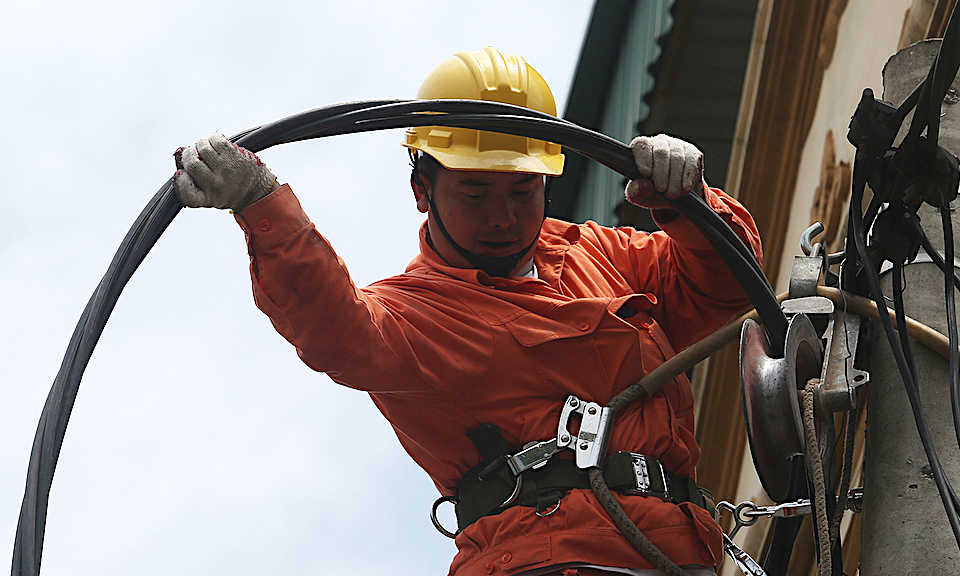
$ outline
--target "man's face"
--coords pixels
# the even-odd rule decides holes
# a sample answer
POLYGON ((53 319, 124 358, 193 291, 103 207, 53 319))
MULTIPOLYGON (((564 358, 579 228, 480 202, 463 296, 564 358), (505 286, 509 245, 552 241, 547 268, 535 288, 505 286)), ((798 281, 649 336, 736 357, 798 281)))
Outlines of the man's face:
MULTIPOLYGON (((424 179, 423 186, 414 186, 418 209, 429 214, 428 227, 434 249, 450 264, 456 267, 469 268, 474 267, 460 255, 441 232, 433 214, 429 210, 428 194, 433 196, 434 203, 449 234, 461 246, 471 252, 497 257, 508 256, 522 250, 532 243, 539 233, 544 216, 544 178, 539 175, 504 172, 439 170, 432 183, 424 179)), ((520 262, 511 275, 527 270, 533 255, 532 249, 520 262)))

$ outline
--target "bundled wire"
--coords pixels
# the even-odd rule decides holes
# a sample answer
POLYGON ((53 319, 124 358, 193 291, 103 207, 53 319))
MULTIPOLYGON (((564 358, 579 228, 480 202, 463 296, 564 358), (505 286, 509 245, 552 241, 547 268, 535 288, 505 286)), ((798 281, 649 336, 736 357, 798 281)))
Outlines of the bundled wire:
MULTIPOLYGON (((70 414, 74 404, 83 372, 122 290, 144 258, 182 207, 169 179, 149 202, 126 235, 103 278, 91 297, 73 333, 61 366, 45 402, 33 444, 15 542, 12 567, 12 576, 38 576, 40 568, 48 500, 53 477, 70 414)), ((278 144, 343 134, 438 124, 496 131, 555 142, 603 164, 629 178, 640 178, 628 145, 560 119, 525 108, 504 104, 466 100, 373 100, 342 103, 293 115, 273 123, 243 131, 230 139, 255 153, 278 144)), ((757 309, 773 349, 782 352, 787 323, 773 292, 751 252, 724 221, 711 210, 699 196, 687 196, 671 204, 698 227, 742 283, 746 293, 757 309)))
MULTIPOLYGON (((955 7, 939 50, 924 81, 917 87, 887 120, 888 133, 895 134, 906 115, 915 106, 914 118, 906 136, 893 157, 898 169, 890 182, 881 182, 874 189, 879 189, 863 214, 861 208, 868 175, 875 174, 892 143, 876 137, 864 137, 860 139, 853 171, 851 202, 848 217, 849 229, 844 279, 848 286, 853 284, 858 273, 866 278, 869 294, 881 312, 880 321, 894 356, 910 404, 923 449, 926 455, 954 537, 960 546, 960 502, 939 460, 923 408, 918 385, 916 367, 906 330, 901 279, 905 258, 881 254, 893 263, 892 287, 896 329, 888 314, 882 313, 887 307, 880 283, 878 267, 866 244, 869 225, 878 220, 883 202, 888 210, 899 210, 909 217, 919 208, 920 202, 906 195, 910 171, 902 169, 929 162, 939 151, 937 144, 941 103, 960 66, 960 24, 955 7)), ((955 195, 956 190, 940 190, 940 195, 925 199, 940 209, 944 231, 945 253, 942 258, 915 221, 913 226, 919 242, 944 273, 945 306, 950 350, 950 394, 956 439, 960 445, 960 393, 958 389, 958 369, 960 365, 954 290, 960 283, 953 269, 954 256, 952 223, 950 218, 949 195, 955 195)))
MULTIPOLYGON (((912 359, 908 360, 907 355, 900 341, 889 315, 880 313, 880 321, 892 351, 905 387, 923 448, 928 460, 950 524, 959 546, 960 539, 960 504, 946 476, 936 452, 931 435, 922 407, 918 385, 914 376, 912 359)), ((863 238, 864 224, 859 210, 853 209, 853 226, 851 233, 856 243, 856 249, 862 261, 867 263, 864 268, 874 302, 880 310, 887 310, 877 269, 870 265, 871 258, 863 238)), ((851 206, 858 206, 862 199, 866 182, 863 172, 864 161, 859 153, 853 169, 853 191, 851 206)))

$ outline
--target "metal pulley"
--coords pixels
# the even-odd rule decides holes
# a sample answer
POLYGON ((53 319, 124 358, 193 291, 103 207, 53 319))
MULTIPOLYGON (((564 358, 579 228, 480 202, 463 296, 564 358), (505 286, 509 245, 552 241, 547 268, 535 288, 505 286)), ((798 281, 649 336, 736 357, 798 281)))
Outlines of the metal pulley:
POLYGON ((803 456, 805 446, 800 401, 806 382, 821 375, 823 355, 820 339, 810 319, 804 314, 797 314, 789 321, 783 358, 774 356, 763 330, 757 322, 749 320, 744 324, 741 336, 740 362, 741 370, 741 393, 748 437, 754 464, 764 489, 772 501, 783 502, 796 497, 791 491, 791 477, 794 459, 803 456))

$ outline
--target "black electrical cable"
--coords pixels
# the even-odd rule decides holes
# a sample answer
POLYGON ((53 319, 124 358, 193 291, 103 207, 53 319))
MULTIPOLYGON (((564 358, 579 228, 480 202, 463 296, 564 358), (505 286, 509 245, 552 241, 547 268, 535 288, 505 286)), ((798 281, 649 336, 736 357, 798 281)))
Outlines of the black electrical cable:
POLYGON ((944 265, 944 282, 945 302, 948 336, 950 346, 949 375, 950 393, 955 435, 960 446, 960 373, 960 351, 958 351, 958 332, 956 318, 956 307, 954 287, 956 276, 953 272, 952 267, 955 256, 953 227, 950 207, 945 207, 940 210, 942 225, 944 233, 944 260, 951 263, 951 269, 949 275, 944 265))
MULTIPOLYGON (((57 461, 68 421, 85 367, 125 284, 182 207, 172 188, 172 181, 167 181, 138 217, 118 249, 106 273, 89 301, 73 334, 62 364, 45 403, 34 441, 14 547, 12 570, 13 576, 39 576, 48 499, 57 461)), ((543 118, 527 109, 503 104, 483 102, 377 100, 333 105, 290 116, 273 123, 243 131, 231 140, 255 153, 280 143, 334 135, 408 126, 438 124, 499 131, 552 141, 579 152, 631 178, 639 176, 629 147, 608 137, 552 117, 543 118)), ((747 294, 757 307, 774 349, 782 351, 786 321, 760 268, 740 239, 699 197, 687 197, 671 204, 697 225, 744 284, 747 294)))
POLYGON ((921 133, 926 129, 928 150, 935 150, 938 138, 941 103, 960 67, 960 52, 956 48, 960 42, 960 14, 954 5, 938 51, 927 75, 919 87, 920 93, 917 98, 915 116, 902 145, 912 146, 920 140, 921 133), (943 46, 948 46, 949 50, 944 50, 943 46))
MULTIPOLYGON (((770 541, 765 552, 763 563, 763 568, 768 576, 786 576, 795 541, 804 519, 802 515, 792 517, 779 517, 773 519, 770 541)), ((802 455, 795 455, 790 462, 790 470, 787 496, 787 500, 795 500, 810 495, 806 474, 806 465, 802 455)))
MULTIPOLYGON (((570 130, 590 140, 566 141, 565 146, 601 163, 628 177, 639 177, 628 147, 605 135, 583 129, 572 123, 541 112, 507 104, 466 100, 447 100, 431 101, 414 100, 410 101, 390 101, 378 106, 362 109, 353 109, 300 126, 296 131, 287 134, 288 141, 292 141, 355 131, 349 127, 365 123, 364 130, 437 124, 437 113, 457 113, 458 118, 442 118, 444 126, 494 129, 498 128, 505 132, 552 141, 562 141, 570 130), (493 112, 502 113, 506 116, 495 116, 493 112), (410 114, 421 114, 413 119, 410 114)), ((750 251, 741 243, 732 244, 760 275, 764 274, 750 251)), ((713 211, 704 206, 708 212, 713 211)))
MULTIPOLYGON (((866 247, 867 231, 865 223, 874 223, 882 204, 903 202, 904 191, 917 164, 923 165, 939 153, 937 146, 941 103, 960 66, 960 23, 955 6, 939 49, 925 78, 885 122, 887 130, 883 137, 872 142, 867 137, 856 143, 858 149, 853 171, 852 196, 848 213, 848 231, 843 278, 844 284, 854 291, 863 286, 854 286, 860 276, 866 280, 878 310, 886 309, 878 272, 866 247), (893 173, 886 169, 887 179, 870 183, 877 186, 867 210, 861 214, 863 195, 869 172, 879 176, 880 168, 894 168, 893 173), (912 123, 898 150, 892 148, 893 141, 884 141, 895 133, 912 107, 916 109, 912 123), (887 150, 897 150, 891 157, 887 150)), ((902 291, 903 261, 893 261, 892 291, 899 341, 888 314, 880 313, 881 323, 897 364, 911 407, 917 429, 955 539, 960 546, 960 502, 938 458, 924 413, 918 385, 916 367, 906 330, 902 291)), ((960 288, 960 281, 953 267, 953 235, 947 193, 938 200, 944 229, 945 257, 941 258, 914 218, 921 244, 944 273, 946 318, 950 339, 950 393, 955 435, 960 445, 960 393, 957 375, 960 355, 957 350, 957 332, 954 287, 960 288)), ((914 212, 920 206, 912 204, 914 212)), ((955 194, 955 190, 943 191, 955 194)))
MULTIPOLYGON (((916 112, 904 143, 916 146, 918 155, 932 156, 937 150, 942 103, 960 68, 960 14, 954 5, 938 51, 922 86, 916 112), (924 127, 926 131, 925 150, 917 144, 924 127)), ((944 258, 940 256, 923 233, 920 237, 925 249, 943 271, 947 330, 950 343, 949 382, 952 415, 955 437, 960 445, 960 392, 957 372, 960 361, 957 349, 958 339, 954 287, 957 283, 957 276, 953 268, 954 256, 953 231, 947 194, 956 194, 955 190, 943 191, 938 207, 940 211, 944 238, 944 258)), ((948 481, 947 486, 956 507, 960 507, 948 481)))
MULTIPOLYGON (((956 335, 957 331, 956 322, 950 322, 950 318, 955 318, 956 310, 954 289, 960 290, 960 278, 957 274, 952 258, 953 250, 953 236, 952 221, 949 210, 941 210, 941 218, 943 223, 945 247, 951 258, 951 265, 947 265, 945 259, 933 245, 920 226, 919 221, 914 220, 924 250, 944 275, 944 285, 947 326, 950 349, 957 347, 956 335)), ((951 352, 949 372, 951 404, 955 435, 960 445, 960 383, 959 367, 955 362, 960 362, 960 357, 955 361, 951 352)))
POLYGON ((105 275, 89 300, 71 338, 63 362, 47 397, 34 440, 27 474, 26 487, 15 539, 12 571, 13 575, 35 575, 39 573, 49 492, 66 428, 77 394, 81 377, 105 324, 119 297, 120 292, 156 241, 182 207, 172 188, 172 181, 168 181, 154 196, 141 213, 122 242, 105 275))
POLYGON ((960 277, 956 272, 955 264, 948 266, 942 256, 919 226, 919 222, 916 221, 924 251, 930 256, 932 261, 939 267, 944 274, 952 276, 954 287, 960 290, 960 277))
MULTIPOLYGON (((506 104, 472 101, 393 101, 376 107, 372 110, 355 109, 315 120, 285 134, 285 142, 332 135, 403 127, 441 124, 445 126, 486 129, 557 142, 630 178, 640 177, 629 147, 605 135, 588 130, 566 121, 523 108, 506 104), (512 112, 508 115, 470 113, 482 109, 512 112), (457 108, 468 110, 463 114, 453 114, 448 111, 457 108), (438 114, 437 110, 446 110, 446 114, 438 114)), ((742 279, 744 290, 757 308, 773 350, 782 354, 786 320, 777 303, 774 293, 752 253, 726 224, 697 196, 687 196, 670 202, 698 227, 729 267, 739 270, 748 265, 753 271, 742 279)))
MULTIPOLYGON (((478 128, 492 130, 557 142, 630 178, 639 178, 630 147, 604 135, 584 129, 571 123, 551 117, 482 114, 444 115, 442 121, 435 115, 422 114, 433 101, 413 101, 379 107, 378 112, 409 111, 415 109, 418 113, 397 117, 392 116, 368 120, 365 111, 357 110, 316 122, 299 130, 290 139, 303 139, 342 133, 412 126, 433 125, 441 122, 444 126, 478 128), (348 119, 355 123, 351 126, 347 123, 348 119)), ((782 355, 786 324, 772 288, 766 280, 760 267, 750 251, 723 220, 698 196, 687 195, 671 203, 697 226, 730 268, 739 269, 747 266, 753 271, 742 279, 744 290, 757 308, 773 350, 782 355)), ((467 105, 485 107, 487 103, 464 101, 467 105)), ((498 103, 496 109, 519 108, 498 103)), ((441 101, 451 105, 455 101, 441 101)))
POLYGON ((928 459, 947 517, 956 540, 960 546, 960 519, 958 502, 937 455, 923 411, 918 386, 913 377, 903 350, 900 346, 892 323, 888 315, 882 312, 887 308, 881 287, 878 273, 870 264, 870 259, 863 236, 864 224, 858 207, 862 205, 863 194, 866 182, 865 171, 869 160, 864 152, 868 146, 865 142, 859 149, 853 168, 851 207, 850 212, 853 225, 848 236, 853 236, 858 254, 863 262, 872 297, 880 311, 880 319, 904 383, 924 451, 928 459))
POLYGON ((894 308, 897 326, 897 333, 913 380, 917 381, 917 371, 914 357, 907 328, 903 297, 903 282, 904 266, 902 262, 893 262, 893 266, 891 272, 891 291, 893 296, 894 308))
POLYGON ((955 4, 941 43, 941 47, 936 56, 929 75, 931 77, 929 98, 927 106, 927 138, 930 149, 936 149, 939 131, 941 104, 960 67, 960 53, 955 50, 942 51, 942 46, 956 46, 960 37, 960 28, 957 24, 958 13, 955 4))

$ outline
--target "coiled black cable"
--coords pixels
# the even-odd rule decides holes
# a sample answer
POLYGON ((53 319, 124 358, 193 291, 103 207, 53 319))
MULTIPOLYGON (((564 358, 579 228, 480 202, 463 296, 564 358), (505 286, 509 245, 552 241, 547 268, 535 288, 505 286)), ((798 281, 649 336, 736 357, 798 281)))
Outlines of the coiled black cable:
MULTIPOLYGON (((34 440, 14 546, 12 576, 39 576, 48 500, 53 477, 71 410, 74 404, 83 372, 122 290, 144 258, 182 207, 169 179, 152 198, 126 235, 99 285, 91 297, 73 333, 61 366, 46 400, 34 440)), ((497 103, 473 101, 375 100, 337 104, 290 116, 273 123, 243 131, 230 139, 255 153, 282 143, 335 135, 384 129, 438 124, 497 131, 552 141, 600 162, 629 178, 640 178, 628 145, 560 119, 520 107, 497 103)), ((687 196, 671 204, 698 227, 743 284, 745 291, 759 312, 773 349, 782 352, 786 321, 772 290, 751 252, 728 226, 697 196, 687 196)))

